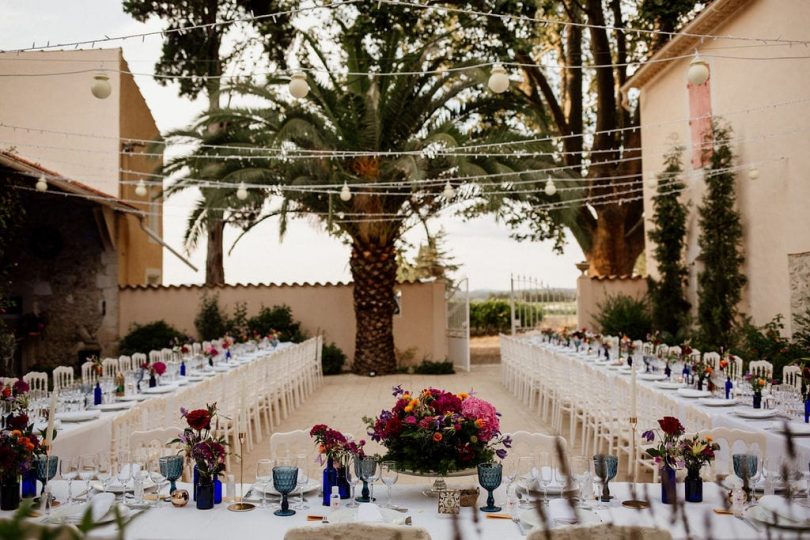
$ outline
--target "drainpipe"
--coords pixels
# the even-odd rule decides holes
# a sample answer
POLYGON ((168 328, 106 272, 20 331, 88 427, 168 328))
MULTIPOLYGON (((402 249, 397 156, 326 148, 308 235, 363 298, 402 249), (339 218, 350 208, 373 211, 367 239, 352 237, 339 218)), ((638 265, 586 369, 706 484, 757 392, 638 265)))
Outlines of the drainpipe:
POLYGON ((152 239, 167 249, 189 267, 196 272, 200 271, 194 264, 171 246, 163 240, 160 236, 145 225, 143 216, 139 214, 139 224, 142 230, 152 239))

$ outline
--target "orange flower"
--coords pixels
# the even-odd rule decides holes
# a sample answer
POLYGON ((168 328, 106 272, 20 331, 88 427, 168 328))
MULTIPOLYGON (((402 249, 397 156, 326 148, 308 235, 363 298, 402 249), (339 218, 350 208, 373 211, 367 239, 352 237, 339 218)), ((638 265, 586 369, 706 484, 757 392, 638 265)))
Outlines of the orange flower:
POLYGON ((480 429, 481 428, 485 425, 484 420, 479 418, 480 419, 476 419, 474 423, 476 427, 480 429))
POLYGON ((433 435, 433 441, 435 442, 439 442, 443 439, 443 435, 439 432, 435 432, 433 435))
POLYGON ((318 452, 322 454, 326 452, 325 447, 323 444, 320 444, 318 448, 318 452))
POLYGON ((462 401, 470 396, 469 395, 469 394, 465 392, 462 392, 458 394, 458 396, 462 401))
POLYGON ((404 408, 404 412, 409 413, 413 411, 413 406, 409 404, 410 405, 405 406, 404 408))
POLYGON ((707 367, 705 373, 706 371, 706 374, 710 375, 713 371, 714 370, 710 367, 707 367))
POLYGON ((411 397, 409 393, 404 393, 401 398, 402 399, 408 401, 409 401, 411 397))
POLYGON ((18 438, 22 436, 22 434, 20 430, 13 430, 12 432, 11 430, 11 435, 15 437, 16 438, 18 438))

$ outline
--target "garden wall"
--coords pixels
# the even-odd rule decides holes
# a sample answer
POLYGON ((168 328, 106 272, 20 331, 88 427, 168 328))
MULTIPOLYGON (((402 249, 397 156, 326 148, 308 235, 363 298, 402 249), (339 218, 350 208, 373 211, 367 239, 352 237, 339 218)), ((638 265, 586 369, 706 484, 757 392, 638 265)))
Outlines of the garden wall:
MULTIPOLYGON (((248 316, 256 315, 261 307, 285 304, 291 307, 294 318, 301 322, 303 329, 311 335, 323 334, 327 342, 333 341, 344 351, 351 363, 355 349, 355 321, 353 313, 353 285, 349 283, 301 284, 239 284, 216 287, 194 286, 127 286, 120 289, 119 336, 125 335, 134 323, 143 324, 161 319, 192 336, 196 335, 194 319, 198 312, 202 296, 206 292, 218 294, 220 307, 231 315, 236 303, 246 303, 248 316)), ((399 283, 401 313, 394 316, 394 329, 395 345, 399 351, 416 350, 410 363, 418 363, 424 358, 443 361, 447 356, 445 287, 444 281, 399 283)))
POLYGON ((593 277, 582 274, 577 281, 577 327, 599 332, 598 326, 594 317, 599 311, 599 305, 605 301, 608 297, 622 294, 637 298, 643 298, 647 292, 647 285, 646 278, 639 276, 603 276, 593 277))

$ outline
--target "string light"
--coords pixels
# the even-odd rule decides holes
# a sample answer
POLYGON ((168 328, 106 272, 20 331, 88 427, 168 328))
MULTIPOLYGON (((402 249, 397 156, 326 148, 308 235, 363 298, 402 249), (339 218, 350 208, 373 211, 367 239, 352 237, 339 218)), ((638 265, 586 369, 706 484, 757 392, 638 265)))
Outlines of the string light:
POLYGON ((293 73, 288 84, 288 90, 293 97, 297 99, 303 99, 308 94, 310 89, 304 72, 299 70, 293 73))
POLYGON ((693 85, 702 85, 709 79, 709 65, 701 58, 696 50, 693 60, 691 61, 687 71, 687 78, 689 83, 693 85))
POLYGON ((40 176, 37 181, 35 185, 36 191, 43 192, 47 191, 48 187, 47 181, 46 180, 44 176, 40 176))
POLYGON ((557 188, 553 181, 551 177, 548 177, 547 181, 545 185, 544 192, 548 197, 554 196, 557 192, 557 188))
POLYGON ((240 182, 237 189, 236 194, 237 198, 240 200, 246 200, 248 197, 248 192, 246 186, 244 182, 240 182))
POLYGON ((342 201, 347 202, 351 200, 352 196, 351 190, 346 182, 344 182, 344 183, 340 191, 340 192, 339 196, 342 201))
POLYGON ((492 66, 491 74, 488 81, 488 88, 494 93, 499 94, 503 93, 509 89, 509 85, 510 83, 508 75, 502 64, 497 63, 492 66))
POLYGON ((135 194, 140 197, 144 197, 147 196, 148 192, 146 187, 145 182, 143 179, 139 179, 137 183, 135 190, 135 194))

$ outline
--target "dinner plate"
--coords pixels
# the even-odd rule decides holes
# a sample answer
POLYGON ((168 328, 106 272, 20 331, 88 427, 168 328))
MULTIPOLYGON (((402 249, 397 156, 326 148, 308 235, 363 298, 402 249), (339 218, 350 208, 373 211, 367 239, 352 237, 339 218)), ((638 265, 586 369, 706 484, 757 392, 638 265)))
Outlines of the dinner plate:
POLYGON ((193 373, 195 374, 191 374, 186 377, 189 381, 194 382, 202 381, 206 378, 205 375, 197 373, 193 373))
MULTIPOLYGON (((51 514, 42 518, 42 523, 57 525, 72 524, 79 524, 86 510, 86 504, 74 504, 69 507, 61 508, 53 510, 51 514)), ((116 519, 113 506, 117 506, 120 516, 125 520, 130 517, 134 512, 122 504, 114 504, 98 521, 94 521, 94 525, 102 525, 114 523, 116 519)))
POLYGON ((777 515, 772 511, 760 505, 749 506, 743 513, 743 516, 753 522, 757 522, 767 526, 779 525, 779 530, 787 530, 806 531, 810 526, 810 520, 798 521, 794 521, 783 515, 777 515))
POLYGON ((667 378, 665 374, 659 373, 641 373, 637 375, 638 380, 658 381, 662 381, 667 378))
MULTIPOLYGON (((106 488, 106 492, 115 494, 130 493, 134 491, 133 481, 131 480, 124 486, 120 484, 116 479, 114 484, 112 483, 106 488)), ((144 480, 144 490, 147 491, 155 489, 156 485, 149 477, 144 480)), ((90 485, 92 489, 101 492, 105 491, 103 485, 97 481, 93 481, 90 485)))
MULTIPOLYGON (((331 523, 337 523, 356 522, 357 514, 357 508, 343 508, 330 512, 328 515, 328 521, 331 523)), ((402 521, 404 522, 405 514, 388 508, 378 507, 384 523, 392 523, 402 521)))
POLYGON ((737 399, 708 398, 699 398, 698 401, 700 404, 711 407, 725 407, 737 405, 737 399))
POLYGON ((230 367, 221 365, 218 365, 213 368, 215 372, 226 372, 230 370, 230 367))
POLYGON ((100 410, 87 410, 85 411, 57 413, 56 418, 64 422, 79 422, 90 421, 96 419, 100 416, 101 412, 100 410))
MULTIPOLYGON (((280 496, 280 493, 273 487, 271 482, 266 487, 254 483, 251 489, 259 494, 264 494, 272 496, 280 496)), ((321 483, 317 482, 313 479, 310 479, 304 487, 304 493, 306 494, 316 491, 321 488, 321 483)), ((300 487, 297 487, 291 495, 295 495, 300 494, 300 487)))
POLYGON ((699 398, 708 397, 712 395, 708 390, 699 390, 691 388, 679 388, 677 391, 678 395, 685 398, 699 398))
POLYGON ((157 387, 146 388, 142 390, 142 394, 165 394, 170 393, 176 390, 176 386, 155 386, 157 387))
POLYGON ((778 414, 776 410, 772 409, 762 409, 744 408, 740 408, 733 411, 735 415, 743 418, 752 419, 766 419, 774 417, 778 414))
POLYGON ((145 400, 149 397, 141 394, 130 395, 120 396, 116 398, 118 401, 125 402, 141 401, 145 400))
MULTIPOLYGON (((545 529, 546 525, 541 523, 541 519, 538 511, 534 508, 530 508, 521 511, 519 515, 521 523, 528 529, 538 529, 542 527, 545 529)), ((577 525, 596 524, 601 522, 594 512, 584 509, 579 509, 578 515, 579 521, 577 525)), ((571 525, 571 524, 562 523, 558 522, 557 524, 549 523, 552 527, 571 525)), ((549 515, 548 519, 552 519, 549 515)))
POLYGON ((107 403, 101 404, 96 406, 95 408, 102 411, 116 411, 128 409, 132 406, 132 401, 116 401, 118 402, 107 403))
POLYGON ((684 387, 683 383, 679 383, 671 381, 659 381, 654 383, 656 387, 667 390, 675 390, 680 389, 684 387))

